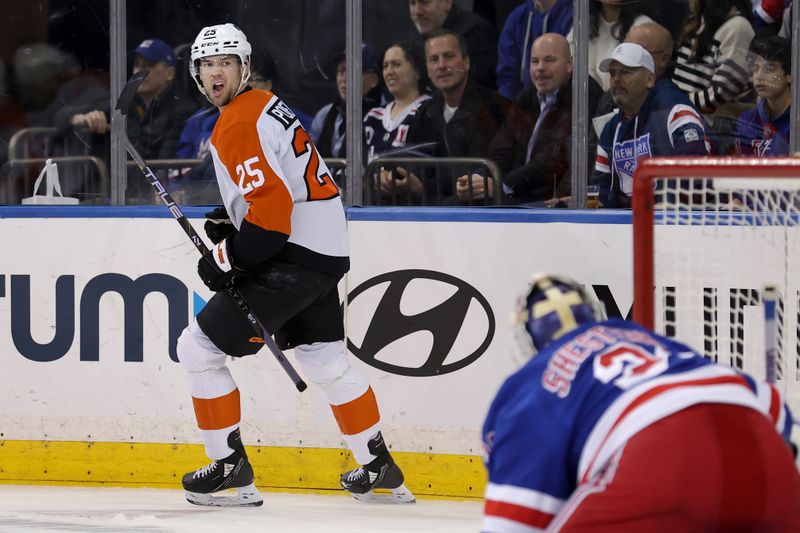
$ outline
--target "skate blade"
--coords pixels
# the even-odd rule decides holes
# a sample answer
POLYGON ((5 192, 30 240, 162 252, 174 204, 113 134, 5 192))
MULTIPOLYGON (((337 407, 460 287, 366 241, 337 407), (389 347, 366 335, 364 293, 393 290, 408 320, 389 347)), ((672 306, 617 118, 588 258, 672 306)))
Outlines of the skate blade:
POLYGON ((237 495, 225 495, 203 494, 186 491, 185 494, 187 501, 193 504, 203 506, 226 507, 232 507, 261 506, 263 503, 263 499, 253 483, 245 487, 236 488, 237 495))
POLYGON ((409 504, 417 502, 412 492, 403 483, 400 486, 394 489, 379 489, 379 492, 371 491, 363 494, 351 493, 352 497, 361 502, 373 504, 409 504))

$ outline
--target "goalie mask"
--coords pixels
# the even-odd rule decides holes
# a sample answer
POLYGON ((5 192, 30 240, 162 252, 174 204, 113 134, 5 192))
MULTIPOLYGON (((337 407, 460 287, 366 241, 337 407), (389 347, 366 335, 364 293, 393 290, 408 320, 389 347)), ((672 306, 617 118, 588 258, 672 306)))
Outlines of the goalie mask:
POLYGON ((571 279, 538 273, 534 275, 525 295, 519 299, 517 312, 515 319, 518 345, 527 351, 528 356, 534 354, 551 342, 558 339, 582 325, 605 320, 606 316, 601 304, 596 298, 589 296, 581 286, 571 279))
POLYGON ((252 50, 246 36, 238 27, 231 23, 205 27, 200 31, 192 45, 189 66, 190 75, 197 85, 201 93, 208 98, 199 73, 199 60, 206 57, 224 55, 234 55, 238 57, 243 67, 241 80, 236 94, 240 93, 244 88, 250 76, 250 57, 252 50))

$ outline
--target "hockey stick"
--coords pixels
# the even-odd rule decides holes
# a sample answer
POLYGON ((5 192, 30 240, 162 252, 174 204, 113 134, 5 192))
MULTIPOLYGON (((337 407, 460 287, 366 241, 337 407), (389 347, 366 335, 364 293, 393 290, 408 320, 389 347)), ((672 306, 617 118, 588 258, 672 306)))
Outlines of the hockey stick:
POLYGON ((765 286, 763 292, 764 331, 765 337, 765 376, 768 383, 775 384, 776 380, 776 352, 777 340, 776 325, 777 327, 776 315, 778 296, 777 290, 775 286, 765 286))
MULTIPOLYGON (((112 117, 112 130, 130 155, 155 191, 191 240, 197 250, 203 254, 209 253, 208 249, 181 210, 129 140, 126 127, 127 113, 139 86, 150 71, 142 70, 131 77, 122 90, 112 117)), ((228 283, 226 290, 240 308, 258 335, 262 337, 266 345, 293 382, 298 391, 303 392, 307 386, 277 345, 267 330, 250 309, 243 297, 233 283, 228 283)))

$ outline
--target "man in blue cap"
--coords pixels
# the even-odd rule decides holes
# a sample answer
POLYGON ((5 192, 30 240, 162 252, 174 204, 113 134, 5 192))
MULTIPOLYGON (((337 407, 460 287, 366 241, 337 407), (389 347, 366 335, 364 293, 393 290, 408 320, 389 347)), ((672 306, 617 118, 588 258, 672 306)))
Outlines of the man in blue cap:
POLYGON ((149 74, 138 88, 138 94, 147 105, 160 94, 171 86, 175 77, 176 69, 176 57, 173 49, 162 40, 154 38, 144 40, 133 52, 133 75, 142 70, 150 70, 149 74))
MULTIPOLYGON (((150 72, 138 88, 137 95, 128 114, 127 131, 130 140, 145 160, 174 158, 176 146, 186 120, 198 107, 188 98, 179 94, 174 84, 176 69, 176 56, 174 50, 161 39, 152 38, 142 41, 132 52, 133 60, 132 75, 145 69, 150 72)), ((105 135, 109 128, 109 118, 108 99, 66 109, 70 124, 80 136, 87 131, 94 135, 105 135)), ((149 185, 146 181, 132 176, 128 181, 127 197, 129 203, 153 203, 149 185)))

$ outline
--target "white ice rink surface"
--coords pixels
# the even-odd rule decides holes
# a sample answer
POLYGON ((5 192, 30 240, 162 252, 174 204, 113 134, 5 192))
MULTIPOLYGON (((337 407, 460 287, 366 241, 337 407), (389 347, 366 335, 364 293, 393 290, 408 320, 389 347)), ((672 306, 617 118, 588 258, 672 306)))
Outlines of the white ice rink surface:
POLYGON ((60 532, 66 531, 91 533, 166 532, 202 532, 239 533, 262 532, 321 533, 459 533, 480 531, 482 503, 477 501, 461 502, 424 500, 408 505, 373 505, 360 503, 345 495, 314 495, 263 492, 264 505, 256 508, 213 508, 194 506, 185 501, 182 491, 165 489, 99 488, 0 485, 0 533, 60 532))

